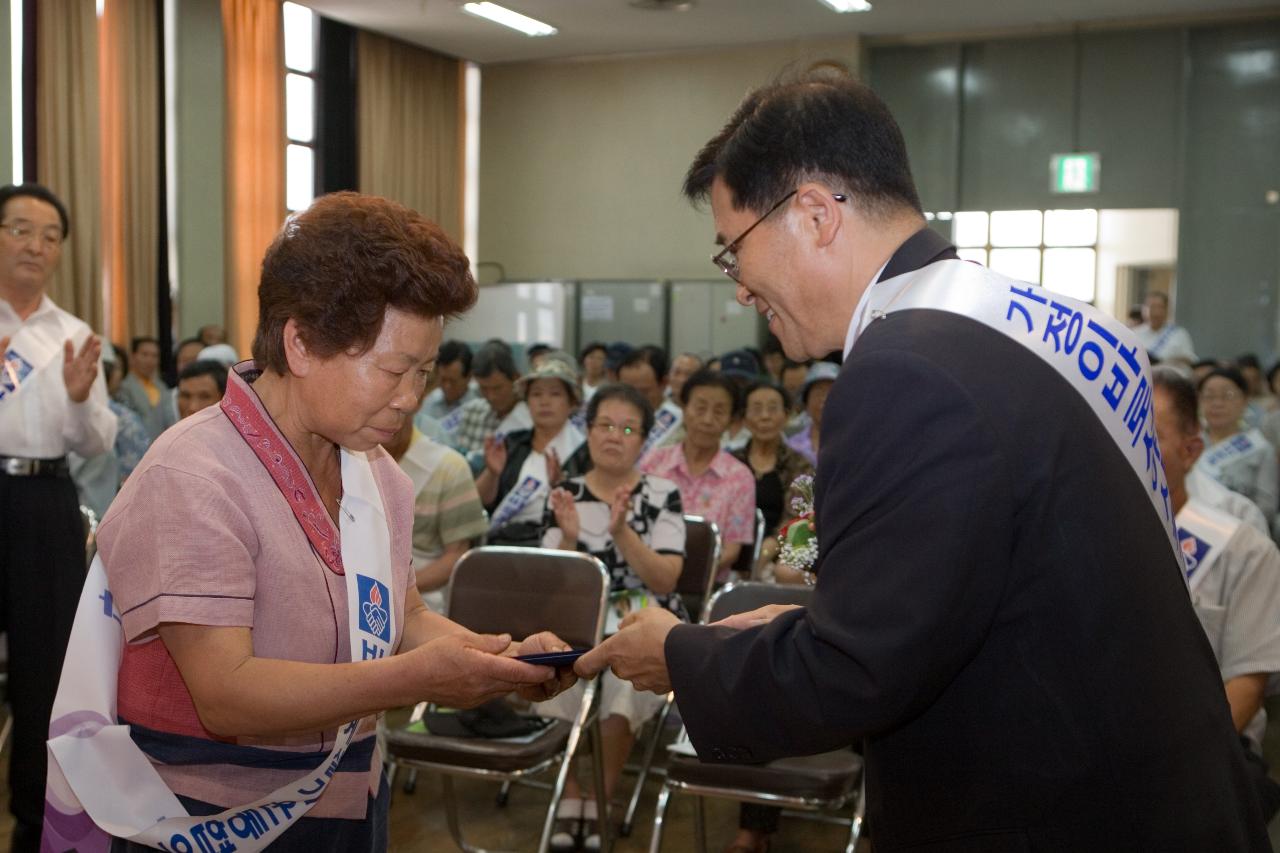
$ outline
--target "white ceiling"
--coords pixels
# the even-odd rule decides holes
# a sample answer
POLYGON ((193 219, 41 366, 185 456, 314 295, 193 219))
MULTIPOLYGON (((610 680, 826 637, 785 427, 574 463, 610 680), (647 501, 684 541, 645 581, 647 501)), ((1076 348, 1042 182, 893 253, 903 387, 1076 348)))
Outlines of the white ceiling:
POLYGON ((505 6, 558 27, 558 35, 535 39, 461 12, 462 0, 299 0, 323 15, 479 63, 506 62, 716 47, 848 35, 887 36, 974 32, 998 29, 1059 26, 1109 20, 1206 14, 1224 9, 1277 10, 1274 0, 1124 0, 1123 4, 1112 0, 873 0, 875 9, 866 13, 836 14, 817 0, 698 0, 689 11, 643 11, 630 7, 628 0, 502 0, 505 6))

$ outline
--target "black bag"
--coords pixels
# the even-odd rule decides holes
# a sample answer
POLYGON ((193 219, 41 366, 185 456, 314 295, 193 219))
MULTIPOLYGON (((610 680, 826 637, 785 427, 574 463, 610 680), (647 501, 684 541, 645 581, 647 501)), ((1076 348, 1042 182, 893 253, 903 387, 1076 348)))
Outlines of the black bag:
POLYGON ((495 699, 473 709, 447 712, 435 711, 426 714, 424 720, 427 730, 432 734, 449 737, 470 738, 505 738, 522 736, 537 732, 547 727, 551 721, 538 717, 520 716, 504 699, 495 699))

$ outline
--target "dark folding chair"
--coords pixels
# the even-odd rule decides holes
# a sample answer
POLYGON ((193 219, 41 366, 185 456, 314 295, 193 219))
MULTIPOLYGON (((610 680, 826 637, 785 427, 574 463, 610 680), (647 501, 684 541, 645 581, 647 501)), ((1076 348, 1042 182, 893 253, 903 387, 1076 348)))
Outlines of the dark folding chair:
MULTIPOLYGON (((499 547, 487 547, 468 551, 455 566, 449 590, 448 615, 456 622, 478 633, 508 633, 517 640, 547 629, 575 648, 595 646, 601 641, 610 582, 603 564, 591 556, 576 552, 499 547)), ((442 774, 448 826, 454 840, 462 851, 477 851, 465 841, 459 824, 453 775, 507 782, 519 780, 559 766, 537 849, 546 852, 570 765, 584 728, 589 728, 594 751, 600 755, 599 721, 592 712, 598 682, 587 682, 577 714, 572 722, 556 720, 527 742, 447 737, 400 728, 382 731, 391 772, 390 787, 399 766, 436 770, 442 774)), ((599 801, 603 796, 602 765, 597 760, 595 785, 599 801)), ((608 829, 603 810, 600 825, 602 849, 608 849, 608 829)), ((429 707, 423 702, 414 711, 412 722, 420 720, 429 707)))
MULTIPOLYGON (((672 753, 656 808, 649 853, 660 852, 666 810, 673 792, 679 791, 696 796, 695 822, 700 852, 706 850, 703 797, 714 797, 787 808, 804 812, 837 810, 852 805, 846 853, 853 853, 861 834, 865 788, 860 757, 847 748, 818 755, 782 759, 763 765, 705 764, 694 757, 672 753)), ((749 583, 729 584, 715 596, 709 609, 709 621, 717 621, 735 613, 752 610, 770 604, 808 604, 813 590, 808 586, 749 583)))
MULTIPOLYGON (((684 519, 686 527, 686 553, 684 566, 677 582, 676 591, 682 596, 691 615, 701 620, 712 590, 721 551, 718 525, 700 517, 685 515, 684 519)), ((640 766, 634 768, 637 778, 620 829, 621 836, 629 836, 646 779, 653 770, 652 765, 671 706, 671 695, 658 715, 647 726, 652 726, 652 730, 640 739, 646 743, 640 766)))
POLYGON ((730 570, 734 573, 731 577, 740 580, 756 580, 757 566, 762 550, 765 537, 765 520, 763 511, 757 508, 755 512, 754 535, 753 541, 750 545, 742 548, 737 559, 730 570))

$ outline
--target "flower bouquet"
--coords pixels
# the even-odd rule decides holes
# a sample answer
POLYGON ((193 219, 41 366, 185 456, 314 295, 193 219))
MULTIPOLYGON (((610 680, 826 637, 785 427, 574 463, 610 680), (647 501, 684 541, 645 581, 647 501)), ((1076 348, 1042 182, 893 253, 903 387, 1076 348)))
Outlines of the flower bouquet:
POLYGON ((796 515, 779 530, 778 539, 780 547, 777 562, 801 573, 806 583, 812 586, 816 579, 813 569, 818 553, 818 543, 814 510, 814 481, 812 475, 800 475, 792 484, 793 495, 791 506, 796 515))

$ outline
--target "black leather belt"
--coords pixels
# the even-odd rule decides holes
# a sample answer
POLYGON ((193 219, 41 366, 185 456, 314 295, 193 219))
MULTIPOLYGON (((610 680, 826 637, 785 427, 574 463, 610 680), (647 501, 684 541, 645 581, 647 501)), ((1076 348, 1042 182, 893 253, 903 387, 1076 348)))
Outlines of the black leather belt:
POLYGON ((70 478, 69 461, 64 457, 53 459, 37 459, 17 457, 0 456, 0 474, 17 477, 39 477, 70 478))

